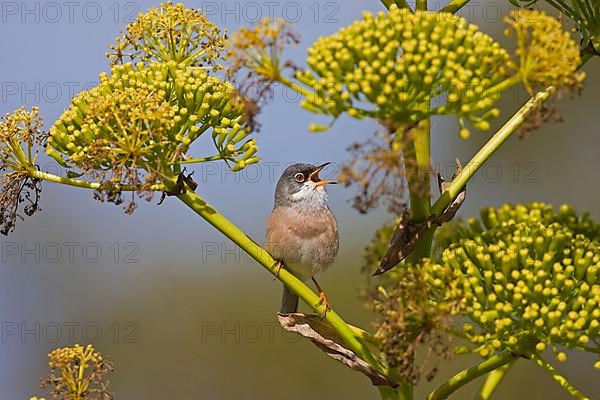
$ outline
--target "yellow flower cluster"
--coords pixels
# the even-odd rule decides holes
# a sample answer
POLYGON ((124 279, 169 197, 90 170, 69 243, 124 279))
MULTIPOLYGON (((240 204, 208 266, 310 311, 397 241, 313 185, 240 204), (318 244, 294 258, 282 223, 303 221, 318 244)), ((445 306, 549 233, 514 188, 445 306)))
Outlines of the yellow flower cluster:
POLYGON ((297 79, 312 89, 314 94, 308 95, 302 104, 307 110, 336 117, 345 112, 356 118, 374 117, 388 125, 397 126, 420 120, 430 115, 456 114, 459 118, 471 121, 475 127, 485 130, 489 128, 488 120, 500 113, 493 106, 498 97, 493 88, 510 75, 510 58, 506 51, 489 36, 481 32, 476 25, 468 24, 465 19, 446 13, 416 12, 392 7, 388 13, 371 14, 366 12, 362 19, 328 37, 320 38, 308 52, 307 62, 311 70, 297 72, 297 79), (428 107, 435 97, 446 101, 434 108, 428 107))
POLYGON ((30 144, 39 143, 42 139, 42 122, 38 107, 33 107, 29 112, 22 106, 11 114, 6 114, 0 122, 0 145, 3 149, 7 144, 7 142, 14 138, 19 143, 25 143, 30 144))
POLYGON ((511 224, 517 222, 540 223, 547 224, 558 223, 565 226, 576 234, 582 234, 591 240, 600 241, 600 225, 592 220, 588 211, 580 215, 570 206, 565 204, 560 206, 556 212, 551 205, 540 202, 534 202, 526 205, 518 204, 505 204, 497 209, 490 207, 483 209, 480 214, 483 227, 475 220, 470 220, 470 229, 480 230, 497 228, 503 225, 511 224))
POLYGON ((597 240, 600 228, 586 216, 580 217, 568 206, 564 206, 557 212, 553 212, 550 206, 540 203, 534 203, 528 206, 504 206, 498 210, 486 209, 481 212, 484 228, 473 220, 462 232, 462 239, 443 251, 439 263, 427 262, 424 266, 429 272, 431 284, 444 290, 438 302, 459 301, 460 308, 453 313, 468 316, 472 322, 465 324, 465 334, 474 343, 482 357, 503 349, 525 355, 552 348, 559 360, 565 358, 559 346, 595 352, 600 350, 595 342, 600 332, 600 244, 597 240))
POLYGON ((219 29, 198 10, 187 8, 182 4, 174 5, 170 2, 151 8, 148 12, 139 15, 135 21, 128 25, 124 36, 116 39, 116 44, 109 46, 110 51, 107 55, 114 65, 128 60, 132 62, 141 61, 145 63, 174 61, 180 64, 199 67, 206 66, 219 66, 218 62, 224 47, 224 39, 219 29))
MULTIPOLYGON (((600 51, 600 2, 596 0, 554 0, 552 1, 545 1, 544 4, 555 8, 562 16, 570 18, 575 25, 575 30, 581 35, 581 43, 585 52, 592 55, 594 54, 598 55, 600 51)), ((530 7, 539 0, 508 0, 514 5, 518 7, 530 7)))
POLYGON ((6 170, 21 171, 25 168, 32 168, 36 164, 39 148, 44 144, 46 137, 46 133, 42 130, 43 125, 41 116, 39 114, 39 109, 35 106, 29 112, 23 107, 21 107, 11 114, 6 114, 0 121, 0 171, 4 172, 6 170))
POLYGON ((200 69, 187 68, 172 61, 168 63, 153 63, 147 66, 139 62, 135 67, 131 63, 113 67, 111 76, 101 74, 99 85, 75 98, 70 107, 51 128, 47 152, 61 163, 74 165, 86 172, 101 173, 106 170, 118 171, 117 182, 127 179, 128 170, 140 168, 151 174, 169 176, 168 166, 183 160, 191 144, 206 131, 212 130, 213 140, 221 157, 233 162, 236 170, 258 161, 254 154, 257 149, 254 139, 247 139, 249 132, 242 124, 242 106, 235 102, 233 87, 200 69))
POLYGON ((582 234, 591 240, 600 241, 600 224, 595 223, 587 212, 579 215, 571 206, 564 204, 556 212, 551 205, 540 202, 534 202, 527 204, 505 204, 498 208, 489 207, 482 210, 480 214, 481 219, 471 218, 466 221, 454 220, 440 227, 436 232, 436 241, 439 248, 445 249, 455 242, 482 233, 486 230, 498 228, 505 225, 517 222, 526 223, 541 223, 547 225, 554 223, 558 223, 565 226, 576 234, 582 234))
MULTIPOLYGON (((556 212, 547 204, 534 203, 527 205, 505 205, 498 209, 482 209, 481 221, 473 219, 453 227, 454 236, 445 235, 443 241, 447 246, 436 261, 424 259, 419 265, 406 264, 400 269, 393 270, 374 295, 374 307, 379 316, 376 335, 380 340, 389 363, 410 378, 418 371, 414 365, 414 349, 417 343, 437 343, 435 333, 442 334, 449 316, 459 316, 468 318, 462 329, 449 332, 471 341, 472 347, 456 347, 457 352, 476 352, 485 358, 502 350, 527 357, 551 348, 559 361, 566 360, 565 348, 577 349, 594 353, 599 353, 600 322, 600 226, 592 221, 587 214, 579 215, 569 206, 563 206, 556 212)), ((383 254, 391 231, 386 228, 368 249, 367 257, 371 263, 383 254)))
POLYGON ((512 12, 504 19, 509 26, 505 32, 507 36, 515 34, 517 45, 516 53, 519 58, 519 72, 521 79, 529 91, 533 91, 537 87, 545 87, 549 85, 562 86, 574 86, 580 84, 583 79, 582 75, 575 73, 581 61, 579 46, 571 37, 569 32, 565 31, 558 19, 550 16, 541 11, 524 9, 519 9, 512 12))
POLYGON ((101 353, 95 352, 93 345, 88 345, 84 348, 82 345, 77 344, 71 347, 60 348, 52 351, 48 356, 50 358, 49 365, 52 368, 62 369, 65 368, 69 368, 74 365, 78 367, 82 365, 85 369, 89 363, 97 363, 103 360, 101 353))

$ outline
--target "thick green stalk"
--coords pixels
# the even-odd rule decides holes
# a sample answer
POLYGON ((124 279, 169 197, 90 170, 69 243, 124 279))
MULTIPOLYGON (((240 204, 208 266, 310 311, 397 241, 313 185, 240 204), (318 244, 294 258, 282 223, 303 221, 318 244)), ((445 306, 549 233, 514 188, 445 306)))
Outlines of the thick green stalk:
POLYGON ((471 1, 469 0, 452 0, 441 9, 440 12, 456 13, 458 11, 471 1))
POLYGON ((548 372, 556 382, 572 396, 579 400, 589 400, 589 398, 581 393, 569 383, 567 379, 562 376, 554 367, 541 357, 537 355, 532 355, 531 359, 542 368, 548 372))
MULTIPOLYGON (((380 386, 378 387, 380 394, 382 400, 412 400, 414 396, 413 391, 413 386, 409 384, 405 383, 401 383, 398 387, 394 388, 387 386, 380 386)), ((392 381, 401 381, 401 378, 392 376, 392 381)))
POLYGON ((454 392, 470 382, 487 373, 501 367, 515 360, 514 356, 507 352, 503 352, 495 355, 483 361, 479 364, 475 366, 460 372, 439 387, 428 396, 426 400, 441 400, 445 399, 454 392))
POLYGON ((411 385, 402 385, 397 388, 392 388, 388 386, 379 386, 380 395, 382 400, 408 400, 413 398, 412 387, 411 385))
POLYGON ((422 221, 427 219, 430 214, 430 185, 429 172, 431 167, 430 162, 430 125, 428 120, 424 120, 415 128, 405 133, 411 136, 406 138, 406 149, 404 153, 410 201, 410 211, 411 219, 417 221, 422 221))
POLYGON ((538 108, 546 101, 547 101, 556 90, 552 85, 548 88, 537 93, 511 117, 509 121, 493 135, 491 139, 484 145, 453 180, 448 187, 440 197, 433 205, 431 209, 432 214, 439 216, 443 211, 460 192, 469 180, 492 154, 514 133, 515 133, 525 120, 529 113, 538 108))
MULTIPOLYGON (((428 119, 419 123, 418 127, 407 133, 415 136, 406 141, 407 148, 404 154, 408 177, 407 177, 410 202, 410 218, 414 221, 425 221, 431 214, 431 185, 429 177, 429 172, 431 168, 431 162, 430 157, 431 151, 430 130, 431 126, 428 119)), ((417 244, 412 252, 407 258, 407 262, 418 263, 422 258, 431 256, 431 247, 433 240, 434 229, 430 229, 417 244)))
POLYGON ((501 367, 494 370, 489 373, 480 390, 475 396, 474 400, 489 400, 497 387, 506 375, 508 371, 514 364, 516 360, 511 361, 513 362, 506 364, 501 367))
MULTIPOLYGON (((284 269, 278 269, 275 261, 268 252, 250 238, 232 223, 195 193, 189 191, 177 197, 189 207, 246 252, 294 292, 317 313, 323 313, 323 306, 319 304, 319 297, 299 279, 284 269)), ((325 320, 332 326, 348 347, 352 351, 382 373, 387 374, 387 370, 367 346, 368 341, 372 343, 374 339, 364 331, 348 324, 331 309, 325 314, 325 320)), ((30 177, 76 187, 95 190, 100 189, 111 189, 125 191, 133 191, 138 189, 131 185, 113 185, 68 178, 32 169, 27 171, 30 177)), ((394 389, 386 387, 379 387, 381 393, 392 393, 394 389)), ((161 185, 154 185, 151 190, 164 191, 165 187, 161 185)))
MULTIPOLYGON (((406 168, 410 202, 410 219, 416 221, 424 221, 430 216, 431 196, 429 172, 431 167, 430 158, 430 120, 425 120, 420 122, 417 126, 403 133, 407 135, 413 136, 403 138, 405 143, 404 160, 406 168)), ((417 244, 415 248, 406 261, 415 263, 424 258, 430 256, 434 230, 430 230, 417 244)), ((397 390, 400 399, 408 400, 413 398, 413 388, 411 384, 403 382, 397 390)))
MULTIPOLYGON (((324 310, 323 306, 319 304, 319 297, 299 279, 285 269, 278 268, 276 262, 267 251, 249 237, 241 230, 211 206, 196 193, 189 191, 178 197, 181 201, 237 245, 289 288, 316 312, 321 314, 324 310)), ((386 372, 377 358, 371 353, 366 344, 359 340, 349 325, 337 314, 332 309, 325 314, 325 320, 332 326, 348 347, 356 354, 375 368, 384 373, 386 372)))
POLYGON ((426 0, 416 0, 416 10, 421 11, 427 11, 428 7, 428 1, 426 0))
POLYGON ((596 56, 600 56, 600 55, 594 47, 592 43, 590 42, 586 48, 582 50, 581 57, 581 61, 580 65, 578 69, 579 71, 592 57, 596 56))
MULTIPOLYGON (((404 155, 407 168, 410 205, 410 216, 412 221, 424 221, 428 219, 431 213, 431 200, 430 177, 429 173, 431 168, 430 155, 430 120, 424 120, 414 129, 407 133, 414 136, 406 141, 406 149, 404 155)), ((423 236, 407 259, 408 262, 417 262, 426 257, 430 256, 434 230, 432 229, 423 236)))
MULTIPOLYGON (((446 190, 433 205, 431 210, 434 215, 439 216, 443 211, 456 197, 469 180, 492 154, 522 125, 529 113, 541 107, 556 91, 555 86, 549 86, 533 95, 511 118, 501 129, 496 132, 493 136, 477 153, 454 179, 446 190)), ((578 70, 582 68, 584 64, 592 58, 594 53, 584 51, 581 60, 578 70)))

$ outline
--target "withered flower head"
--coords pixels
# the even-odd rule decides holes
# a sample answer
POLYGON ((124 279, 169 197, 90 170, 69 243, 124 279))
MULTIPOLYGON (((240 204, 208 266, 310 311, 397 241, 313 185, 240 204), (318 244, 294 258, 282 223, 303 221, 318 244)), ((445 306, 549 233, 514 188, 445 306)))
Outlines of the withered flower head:
POLYGON ((41 191, 41 182, 37 179, 31 178, 27 172, 36 168, 39 149, 45 145, 47 133, 43 131, 43 124, 37 108, 33 108, 29 113, 23 106, 11 114, 6 114, 0 122, 0 233, 6 235, 14 229, 17 218, 23 218, 19 212, 20 210, 29 217, 39 210, 39 199, 41 191))
POLYGON ((447 334, 451 313, 459 305, 455 300, 440 304, 431 300, 439 297, 443 287, 452 284, 450 279, 440 281, 431 279, 431 274, 419 265, 407 263, 400 268, 393 269, 386 274, 376 278, 376 284, 372 276, 373 266, 378 264, 384 255, 397 225, 397 220, 378 229, 373 240, 366 248, 363 255, 363 271, 368 277, 369 286, 364 293, 367 308, 376 313, 375 336, 381 344, 381 348, 387 364, 399 375, 415 385, 424 377, 429 381, 436 375, 439 358, 446 359, 451 356, 447 334))
POLYGON ((285 20, 280 19, 274 21, 266 17, 260 21, 252 28, 243 27, 233 33, 227 43, 228 52, 227 57, 232 64, 229 70, 229 74, 234 74, 243 69, 248 70, 249 76, 254 77, 258 81, 275 81, 280 78, 283 65, 282 54, 286 46, 298 43, 298 37, 293 33, 285 20))
MULTIPOLYGON (((444 303, 437 303, 431 300, 443 295, 445 290, 451 290, 451 287, 444 288, 446 284, 452 285, 451 280, 442 280, 433 276, 429 270, 409 263, 393 271, 388 285, 379 286, 372 306, 378 317, 375 326, 375 336, 381 343, 387 364, 410 383, 417 384, 424 374, 428 381, 432 379, 437 371, 437 362, 434 357, 446 359, 451 355, 446 335, 451 315, 458 305, 458 301, 454 300, 444 303), (419 348, 425 352, 425 356, 417 358, 419 348)), ((450 271, 438 271, 442 276, 450 271)), ((445 267, 437 266, 441 270, 445 267)))
POLYGON ((398 215, 406 205, 402 202, 403 196, 405 173, 402 161, 402 147, 398 137, 388 132, 380 132, 375 139, 369 140, 363 143, 356 143, 349 148, 351 161, 343 165, 338 178, 339 182, 347 186, 354 185, 358 187, 358 192, 354 198, 353 205, 360 213, 366 213, 370 210, 377 207, 381 202, 386 202, 389 211, 398 215))
POLYGON ((89 345, 85 347, 77 344, 72 347, 60 348, 49 353, 51 374, 42 381, 42 388, 50 387, 52 398, 56 400, 112 400, 112 395, 108 390, 108 383, 105 378, 107 374, 113 371, 112 364, 104 359, 102 355, 94 350, 93 346, 89 345))
POLYGON ((282 70, 286 68, 295 68, 291 62, 282 60, 284 49, 288 46, 292 46, 298 43, 299 39, 285 20, 273 20, 266 18, 260 21, 253 27, 243 27, 233 32, 226 43, 229 65, 227 70, 229 78, 236 81, 238 88, 239 94, 246 106, 246 113, 248 121, 254 122, 254 118, 260 111, 261 104, 265 102, 271 94, 274 83, 282 79, 282 70))

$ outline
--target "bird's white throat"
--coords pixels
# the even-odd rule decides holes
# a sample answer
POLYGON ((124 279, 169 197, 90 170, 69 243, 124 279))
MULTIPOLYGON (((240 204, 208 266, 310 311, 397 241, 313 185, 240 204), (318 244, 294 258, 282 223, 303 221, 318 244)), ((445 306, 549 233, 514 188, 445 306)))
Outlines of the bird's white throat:
POLYGON ((317 185, 313 182, 309 181, 304 183, 301 189, 297 192, 291 195, 292 201, 297 202, 301 202, 307 207, 311 207, 317 208, 326 207, 327 199, 327 193, 325 189, 322 185, 317 185))

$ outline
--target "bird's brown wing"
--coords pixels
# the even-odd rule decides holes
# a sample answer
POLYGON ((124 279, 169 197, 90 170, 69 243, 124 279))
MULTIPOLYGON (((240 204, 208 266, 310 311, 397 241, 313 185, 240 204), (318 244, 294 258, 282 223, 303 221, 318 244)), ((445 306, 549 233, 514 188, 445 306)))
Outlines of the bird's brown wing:
POLYGON ((282 213, 280 208, 275 208, 267 221, 265 242, 264 247, 276 260, 283 260, 283 250, 287 242, 297 240, 297 238, 293 237, 290 229, 290 225, 286 216, 287 213, 282 213))

